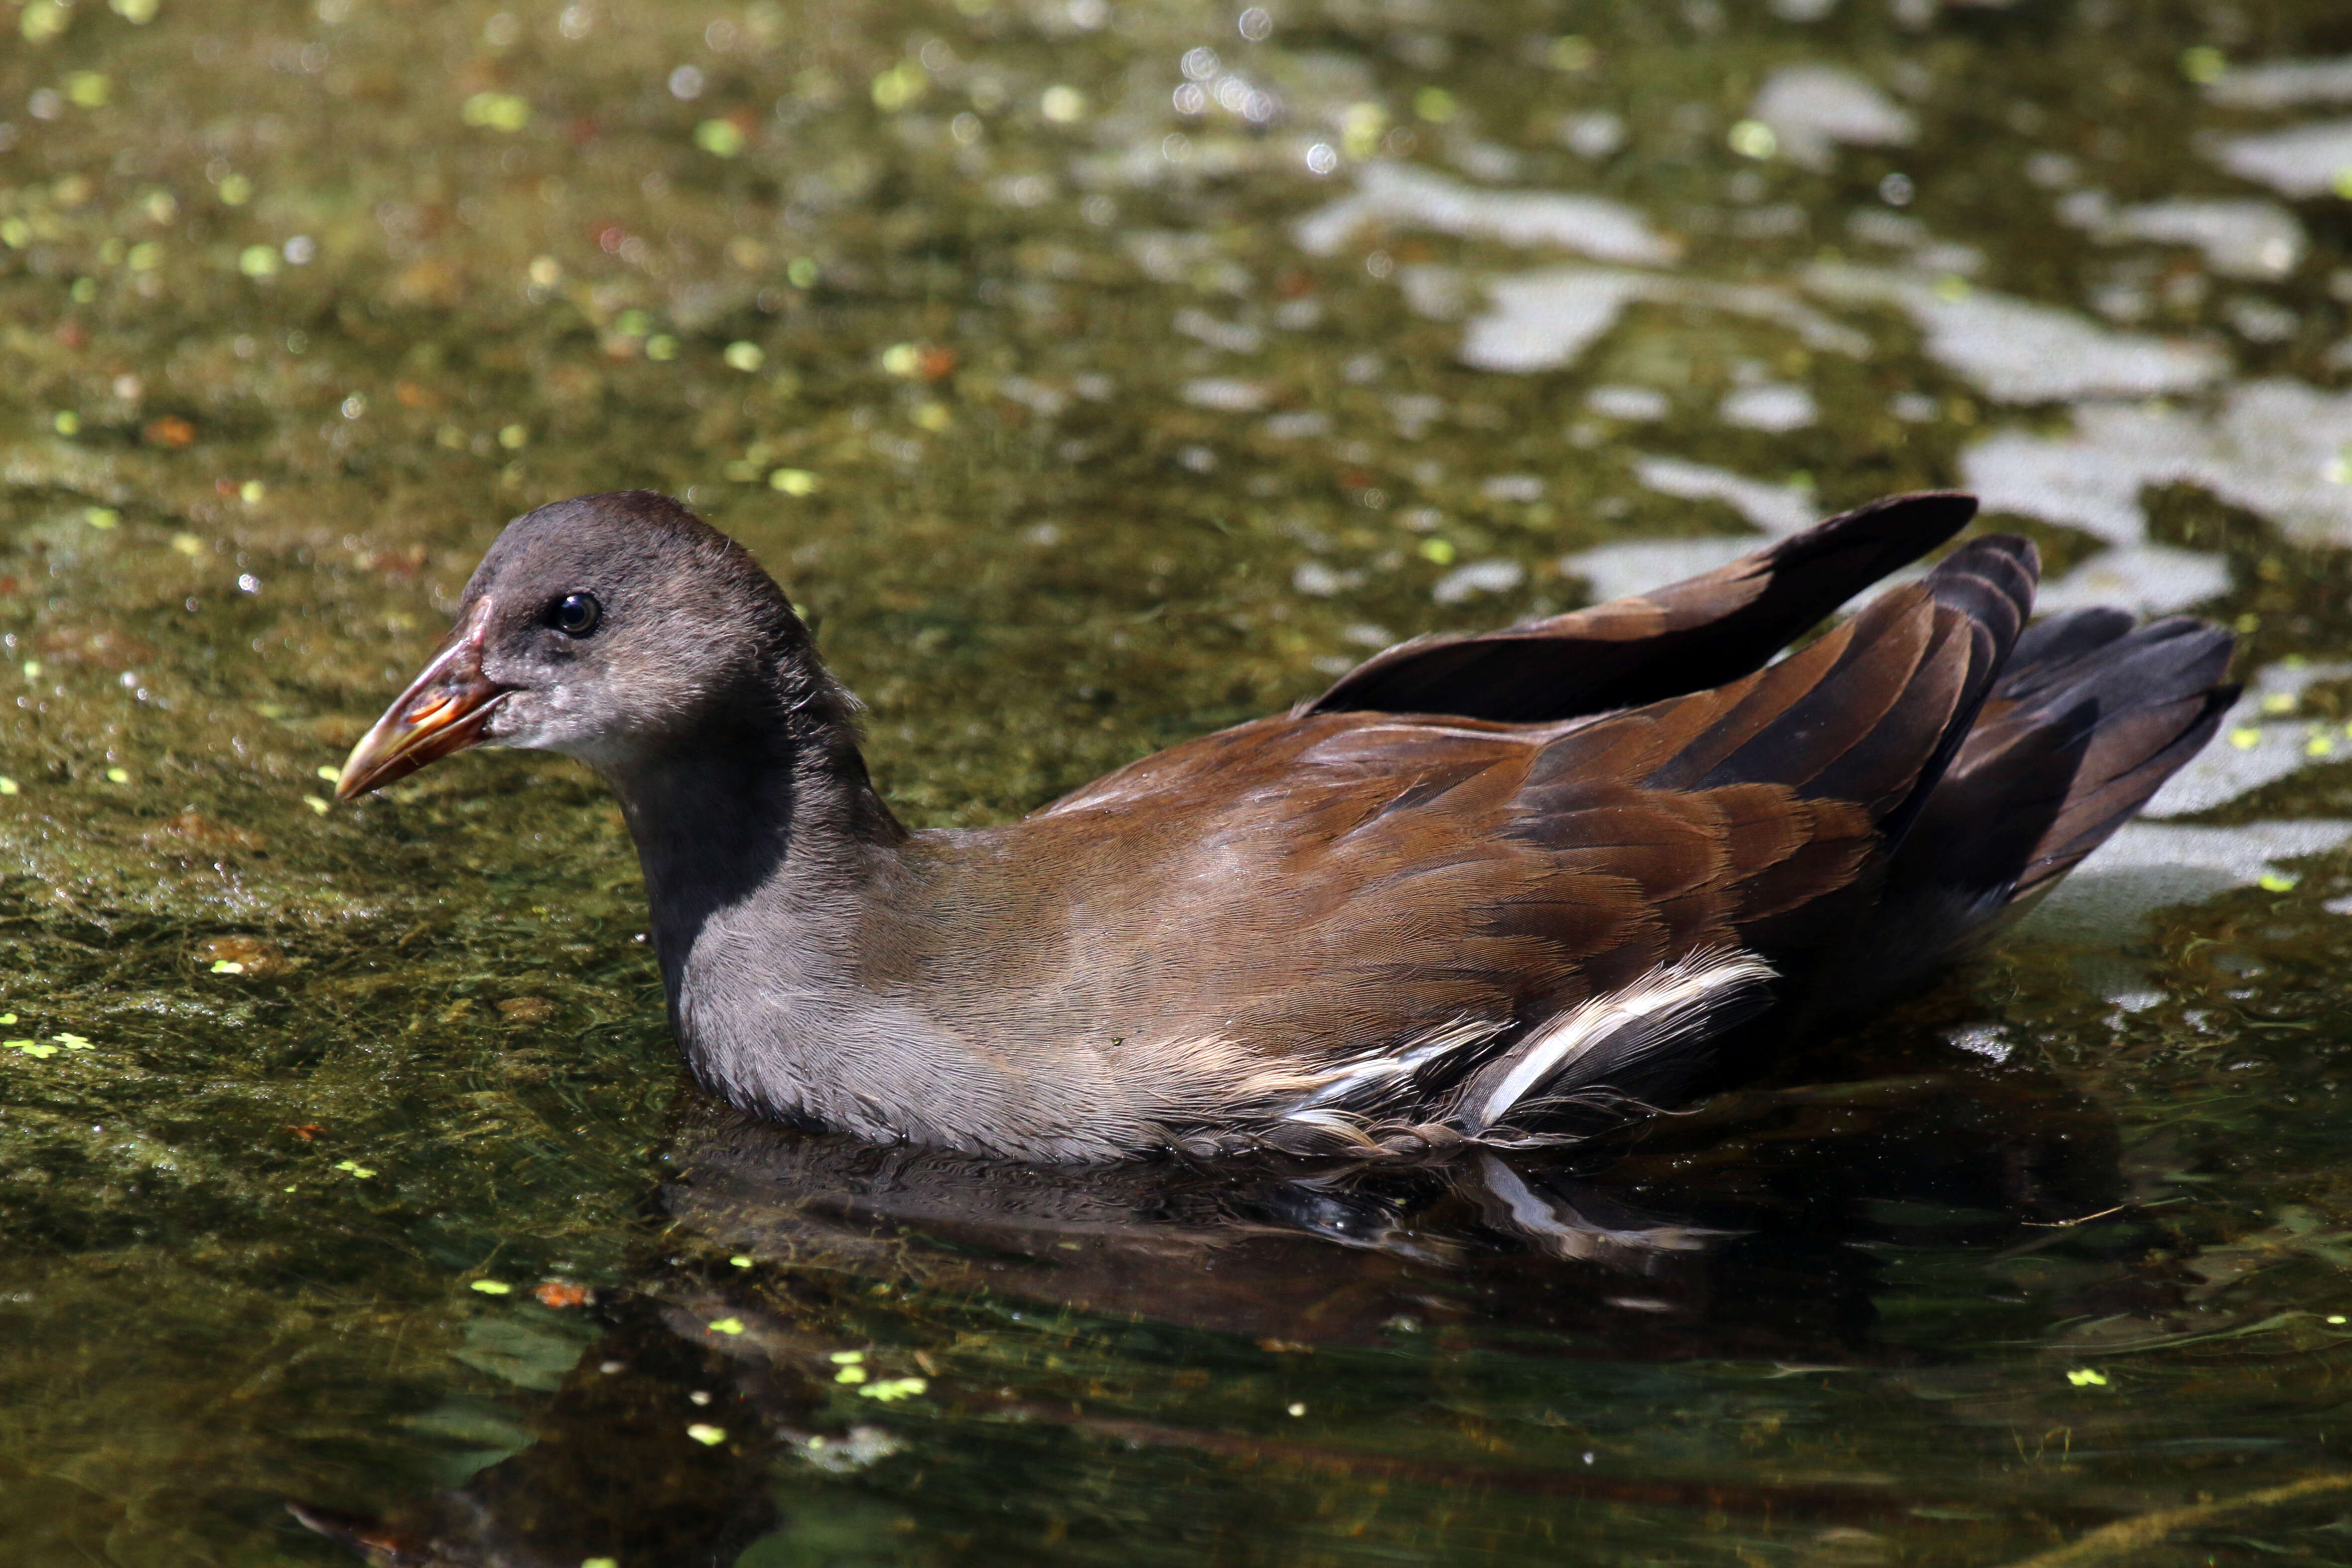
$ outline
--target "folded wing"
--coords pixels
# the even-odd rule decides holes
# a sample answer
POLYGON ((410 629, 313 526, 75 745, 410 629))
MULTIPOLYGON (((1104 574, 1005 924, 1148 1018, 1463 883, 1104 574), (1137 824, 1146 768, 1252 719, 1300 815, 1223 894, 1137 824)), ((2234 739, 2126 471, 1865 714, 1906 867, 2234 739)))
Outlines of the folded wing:
POLYGON ((1383 651, 1350 671, 1298 712, 1375 711, 1438 713, 1511 722, 1548 722, 1698 691, 1748 674, 1853 595, 1950 539, 1975 515, 1975 498, 1953 492, 1926 492, 1884 500, 1838 516, 1711 573, 1647 594, 1486 634, 1423 637, 1383 651))

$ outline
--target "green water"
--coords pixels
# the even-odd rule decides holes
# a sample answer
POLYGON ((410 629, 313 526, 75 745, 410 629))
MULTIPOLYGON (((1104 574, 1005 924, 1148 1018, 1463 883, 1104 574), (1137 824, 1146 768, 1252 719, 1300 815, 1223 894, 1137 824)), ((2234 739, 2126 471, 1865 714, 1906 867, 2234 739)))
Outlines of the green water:
POLYGON ((406 1561, 469 1563, 2005 1563, 2163 1510, 2104 1560, 2164 1564, 2352 1562, 2352 1111, 2348 1099, 2352 758, 2352 83, 2240 68, 2352 56, 2352 16, 2334 3, 1489 3, 828 5, 0 2, 0 1558, 33 1566, 351 1562, 286 1505, 402 1542, 406 1561), (1282 706, 1391 637, 1503 623, 1892 489, 1985 483, 2080 592, 2234 621, 2256 693, 2217 746, 2208 784, 2037 926, 1878 1025, 1667 1128, 1551 1166, 1039 1175, 771 1136, 715 1113, 680 1079, 618 816, 583 772, 544 757, 468 755, 354 808, 327 808, 329 769, 434 645, 472 562, 508 516, 570 493, 647 485, 684 496, 775 570, 866 702, 877 774, 910 822, 995 821, 1167 742, 1282 706))

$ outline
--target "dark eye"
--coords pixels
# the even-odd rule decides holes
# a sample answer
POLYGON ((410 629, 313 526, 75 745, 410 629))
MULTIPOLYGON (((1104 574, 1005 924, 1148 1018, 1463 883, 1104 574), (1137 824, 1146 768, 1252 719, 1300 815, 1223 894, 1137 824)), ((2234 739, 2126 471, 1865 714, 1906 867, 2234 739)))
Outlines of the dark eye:
POLYGON ((602 607, 594 595, 584 593, 571 593, 552 603, 547 613, 547 623, 555 629, 573 637, 586 637, 595 629, 601 620, 602 607))

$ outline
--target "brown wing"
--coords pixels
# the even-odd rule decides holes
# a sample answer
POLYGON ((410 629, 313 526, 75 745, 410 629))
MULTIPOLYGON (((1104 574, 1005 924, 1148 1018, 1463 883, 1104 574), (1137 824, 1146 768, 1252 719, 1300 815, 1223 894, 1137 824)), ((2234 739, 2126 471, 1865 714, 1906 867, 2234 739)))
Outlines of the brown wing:
MULTIPOLYGON (((1821 937, 1822 914, 1867 891, 1973 718, 2021 623, 2032 582, 2031 546, 1990 539, 1956 554, 1925 582, 1895 590, 1798 655, 1722 688, 1592 720, 1535 727, 1346 713, 1262 721, 1144 760, 1029 820, 1106 859, 1084 878, 1092 886, 1150 889, 1150 906, 1095 903, 1067 942, 1085 944, 1084 968, 1119 979, 1088 1005, 1163 1073, 1171 1052, 1203 1040, 1268 1043, 1274 1057, 1241 1082, 1264 1100, 1356 1115, 1449 1103, 1492 1089, 1551 1022, 1641 988, 1703 954, 1756 953, 1777 967, 1802 958, 1821 937)), ((1703 996, 1627 1051, 1597 1036, 1540 1086, 1548 1097, 1612 1090, 1658 1098, 1687 1077, 1727 1014, 1703 996)), ((1749 1012, 1762 998, 1751 967, 1719 1002, 1749 1012)), ((1213 1064, 1232 1085, 1233 1058, 1213 1064)))
POLYGON ((1713 687, 1755 671, 1788 643, 1862 590, 1955 535, 1975 513, 1976 500, 1962 493, 1927 492, 1884 500, 1841 515, 1710 573, 1648 594, 1482 635, 1423 637, 1385 650, 1350 671, 1298 712, 1364 710, 1436 713, 1515 722, 1542 722, 1643 704, 1713 687))

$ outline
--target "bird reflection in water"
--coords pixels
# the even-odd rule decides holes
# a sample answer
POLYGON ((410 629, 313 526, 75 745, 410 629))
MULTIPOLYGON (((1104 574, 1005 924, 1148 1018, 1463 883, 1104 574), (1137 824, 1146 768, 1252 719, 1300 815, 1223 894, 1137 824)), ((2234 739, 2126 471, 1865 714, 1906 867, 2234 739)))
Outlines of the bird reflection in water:
MULTIPOLYGON (((1900 1364, 1923 1354, 1876 1334, 1880 1247, 1927 1242, 1986 1258, 2066 1242, 2079 1262, 2086 1247, 2070 1223, 2129 1203, 2113 1120, 2048 1076, 1929 1046, 1844 1063, 1845 1080, 1750 1088, 1570 1152, 1538 1156, 1467 1150, 1415 1163, 1041 1168, 782 1130, 693 1101, 676 1134, 657 1202, 673 1224, 627 1288, 603 1291, 593 1309, 603 1329, 530 1424, 535 1441, 452 1489, 394 1507, 383 1520, 299 1504, 302 1521, 380 1563, 568 1568, 604 1556, 634 1568, 730 1563, 750 1542, 786 1526, 776 1484, 791 1465, 842 1468, 885 1460, 921 1426, 928 1466, 942 1464, 939 1426, 1055 1426, 1074 1438, 1538 1492, 1865 1523, 1919 1502, 1858 1487, 1684 1483, 1585 1469, 1527 1470, 1234 1431, 1004 1385, 1004 1364, 950 1349, 877 1351, 869 1374, 856 1345, 945 1346, 941 1325, 978 1305, 1051 1317, 1059 1334, 1153 1325, 1191 1334, 1207 1355, 1321 1348, 1424 1358, 1490 1352, 1620 1361, 1734 1360, 1827 1367, 1900 1364), (845 1369, 922 1391, 918 1407, 842 1397, 845 1369)), ((2136 1287, 2153 1238, 2109 1219, 2093 1249, 2110 1291, 2136 1287)))

